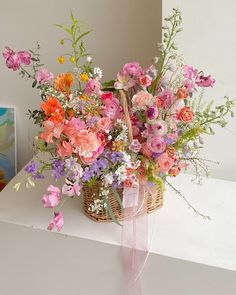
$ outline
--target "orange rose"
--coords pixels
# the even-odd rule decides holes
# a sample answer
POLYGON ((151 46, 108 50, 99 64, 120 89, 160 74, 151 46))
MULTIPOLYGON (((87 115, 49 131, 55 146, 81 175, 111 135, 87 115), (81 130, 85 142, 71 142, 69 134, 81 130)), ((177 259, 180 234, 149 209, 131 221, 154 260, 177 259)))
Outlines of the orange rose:
POLYGON ((177 119, 184 122, 189 123, 187 122, 192 122, 194 117, 194 113, 193 112, 189 106, 186 106, 182 108, 177 115, 177 119))
POLYGON ((179 174, 181 170, 179 166, 174 166, 176 167, 172 167, 169 171, 168 174, 169 174, 174 177, 175 177, 179 174))
POLYGON ((189 92, 184 88, 179 88, 176 94, 177 98, 180 99, 185 99, 189 96, 189 92))

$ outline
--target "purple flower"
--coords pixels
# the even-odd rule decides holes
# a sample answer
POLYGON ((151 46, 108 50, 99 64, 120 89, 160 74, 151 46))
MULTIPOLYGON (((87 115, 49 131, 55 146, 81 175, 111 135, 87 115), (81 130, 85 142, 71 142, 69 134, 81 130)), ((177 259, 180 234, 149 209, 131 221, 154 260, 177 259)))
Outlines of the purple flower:
POLYGON ((25 171, 31 174, 34 179, 41 179, 45 178, 43 174, 39 172, 40 167, 39 166, 38 164, 33 161, 31 161, 30 164, 25 167, 25 171))
POLYGON ((91 171, 88 167, 86 168, 85 168, 83 177, 83 181, 86 181, 84 182, 91 180, 91 179, 94 175, 93 171, 91 171))
POLYGON ((156 119, 159 113, 157 107, 155 106, 151 106, 153 107, 148 108, 146 112, 146 115, 149 120, 153 120, 156 119))
POLYGON ((54 160, 52 167, 53 165, 53 177, 57 180, 61 177, 65 175, 65 168, 64 161, 60 160, 54 160))
POLYGON ((122 161, 124 157, 123 153, 119 152, 115 152, 111 153, 110 157, 112 162, 115 163, 120 162, 122 161))

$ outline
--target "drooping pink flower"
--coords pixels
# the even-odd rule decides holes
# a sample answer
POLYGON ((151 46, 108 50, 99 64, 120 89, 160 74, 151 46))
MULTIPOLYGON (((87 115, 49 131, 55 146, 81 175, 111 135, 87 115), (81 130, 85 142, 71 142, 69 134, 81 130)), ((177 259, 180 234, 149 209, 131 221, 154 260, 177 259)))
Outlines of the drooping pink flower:
POLYGON ((129 62, 131 63, 126 63, 123 68, 123 70, 122 70, 124 74, 132 76, 138 76, 142 73, 142 69, 139 63, 137 62, 129 62))
POLYGON ((121 89, 125 89, 123 90, 127 91, 134 86, 135 86, 136 83, 134 79, 130 78, 130 76, 129 75, 122 72, 118 72, 117 76, 117 80, 114 85, 115 89, 119 90, 121 89))
POLYGON ((192 80, 196 78, 197 76, 198 70, 194 68, 195 67, 189 65, 185 65, 184 68, 184 77, 190 80, 192 80))
POLYGON ((6 60, 7 59, 15 54, 13 50, 11 48, 7 47, 5 47, 5 51, 3 52, 3 56, 6 60))
POLYGON ((156 153, 160 153, 164 152, 164 151, 166 147, 166 143, 164 139, 162 138, 164 137, 157 136, 159 137, 155 136, 150 136, 152 137, 148 137, 147 142, 147 146, 152 152, 156 153))
POLYGON ((139 78, 139 80, 140 84, 144 87, 146 87, 150 86, 152 82, 152 78, 148 75, 141 75, 139 78))
POLYGON ((140 150, 142 146, 140 142, 136 139, 133 139, 129 147, 130 150, 136 153, 138 153, 140 150))
POLYGON ((64 217, 62 212, 56 212, 54 213, 54 217, 51 221, 47 229, 51 231, 52 230, 53 230, 55 226, 57 227, 57 231, 60 232, 64 225, 64 217))
POLYGON ((80 189, 81 189, 80 185, 76 182, 73 184, 65 183, 62 188, 62 193, 67 196, 71 197, 76 195, 79 196, 80 194, 80 189))
POLYGON ((64 140, 65 141, 61 141, 63 142, 57 144, 57 151, 60 157, 64 158, 66 157, 70 157, 72 154, 74 149, 73 148, 70 143, 64 140))
POLYGON ((32 55, 29 51, 25 51, 26 50, 22 51, 19 51, 17 54, 18 57, 20 61, 20 63, 22 63, 26 65, 29 65, 31 63, 32 59, 32 55))
POLYGON ((8 68, 14 70, 12 71, 16 71, 19 70, 20 66, 20 61, 19 57, 15 54, 14 54, 10 56, 6 59, 6 64, 8 68))
POLYGON ((132 100, 133 106, 135 110, 147 110, 147 109, 153 102, 153 95, 146 91, 140 91, 132 97, 132 100))
POLYGON ((36 75, 36 79, 38 83, 43 84, 50 82, 54 77, 53 73, 49 72, 46 68, 41 68, 37 73, 36 75))
POLYGON ((50 185, 47 189, 48 194, 45 194, 42 199, 43 205, 46 208, 52 208, 57 207, 61 199, 60 196, 60 190, 59 188, 52 185, 50 185))
POLYGON ((184 84, 184 86, 188 92, 192 93, 195 89, 196 88, 196 84, 195 81, 189 80, 185 80, 183 84, 184 84))
POLYGON ((164 153, 160 155, 157 159, 158 165, 159 163, 160 170, 161 172, 166 173, 170 170, 174 163, 174 159, 167 154, 168 153, 164 153))
POLYGON ((100 82, 96 79, 91 79, 91 81, 90 79, 86 85, 85 90, 88 95, 92 95, 96 94, 99 95, 101 90, 101 86, 102 87, 100 82))
POLYGON ((210 75, 206 76, 200 75, 202 76, 198 76, 196 80, 196 84, 200 87, 213 87, 214 83, 215 83, 215 79, 210 75))

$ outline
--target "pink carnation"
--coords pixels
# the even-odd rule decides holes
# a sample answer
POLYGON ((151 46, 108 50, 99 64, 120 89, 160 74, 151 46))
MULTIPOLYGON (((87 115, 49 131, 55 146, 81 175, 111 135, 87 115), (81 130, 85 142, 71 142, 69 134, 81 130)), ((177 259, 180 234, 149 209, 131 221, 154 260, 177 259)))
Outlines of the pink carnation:
POLYGON ((79 156, 87 158, 88 157, 92 157, 94 153, 98 151, 98 150, 101 145, 101 143, 96 134, 97 133, 90 132, 87 130, 82 130, 78 132, 76 137, 75 139, 76 149, 78 152, 79 156))
POLYGON ((101 83, 97 80, 95 79, 91 79, 86 85, 85 90, 88 95, 100 94, 101 88, 101 83))
POLYGON ((174 159, 170 157, 169 156, 167 153, 164 153, 158 157, 157 161, 159 165, 160 169, 161 172, 166 173, 168 172, 173 165, 174 163, 174 159))
POLYGON ((50 230, 54 229, 55 225, 57 228, 58 233, 63 228, 64 224, 64 217, 62 212, 56 212, 55 214, 54 212, 54 217, 51 221, 48 227, 48 230, 50 230))
POLYGON ((153 101, 153 97, 149 92, 145 91, 140 91, 132 97, 132 99, 133 107, 137 110, 147 110, 147 107, 151 105, 153 101))
POLYGON ((103 131, 107 132, 105 131, 109 131, 112 127, 112 123, 110 118, 106 117, 101 117, 103 118, 100 118, 97 124, 97 125, 99 129, 99 130, 103 131))
POLYGON ((105 116, 113 120, 117 119, 120 115, 122 109, 119 100, 116 98, 114 97, 110 100, 106 100, 106 102, 104 112, 104 116, 105 116))
POLYGON ((47 189, 48 194, 43 196, 42 200, 44 208, 52 208, 57 207, 61 199, 60 198, 60 190, 59 188, 52 185, 50 185, 47 189))
POLYGON ((42 68, 37 72, 36 79, 38 83, 43 84, 47 83, 53 79, 54 77, 52 73, 50 72, 45 68, 42 68))

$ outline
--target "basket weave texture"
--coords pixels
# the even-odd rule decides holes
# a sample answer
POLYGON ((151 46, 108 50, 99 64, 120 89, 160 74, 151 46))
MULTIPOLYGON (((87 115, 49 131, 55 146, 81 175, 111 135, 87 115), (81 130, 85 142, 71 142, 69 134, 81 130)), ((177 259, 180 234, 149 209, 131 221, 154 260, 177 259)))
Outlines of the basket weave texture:
MULTIPOLYGON (((112 221, 112 219, 108 214, 106 209, 97 211, 91 210, 91 205, 93 205, 96 200, 100 199, 99 194, 102 183, 98 181, 92 187, 85 185, 83 187, 84 211, 87 216, 91 219, 95 221, 101 222, 112 221)), ((138 209, 137 215, 140 215, 146 211, 146 213, 151 213, 155 211, 163 205, 163 190, 157 187, 156 191, 151 194, 147 191, 145 193, 145 205, 138 209)), ((124 114, 124 119, 126 123, 128 130, 128 134, 129 142, 131 143, 133 139, 132 126, 128 108, 128 103, 126 95, 124 91, 120 90, 118 94, 120 99, 121 104, 123 108, 124 114)), ((108 196, 111 209, 114 215, 117 220, 122 220, 125 218, 130 218, 127 215, 127 211, 125 217, 122 209, 117 198, 110 187, 108 196)), ((123 189, 116 190, 120 197, 121 203, 123 196, 123 189)))

